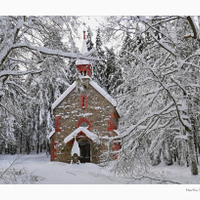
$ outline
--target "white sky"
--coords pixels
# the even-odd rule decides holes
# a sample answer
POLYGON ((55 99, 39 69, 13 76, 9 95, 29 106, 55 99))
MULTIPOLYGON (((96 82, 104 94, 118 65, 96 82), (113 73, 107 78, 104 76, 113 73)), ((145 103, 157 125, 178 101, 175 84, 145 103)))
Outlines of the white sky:
POLYGON ((191 0, 187 2, 183 2, 182 0, 170 0, 163 2, 159 0, 144 0, 140 1, 126 0, 121 1, 111 0, 103 0, 99 1, 89 0, 75 0, 77 1, 58 0, 54 1, 40 0, 29 1, 25 0, 10 0, 1 2, 0 13, 2 15, 9 15, 7 14, 16 15, 51 15, 112 15, 162 15, 177 14, 181 15, 185 14, 200 15, 199 8, 199 0, 191 0))
MULTIPOLYGON (((89 26, 93 34, 92 38, 92 42, 95 44, 96 35, 96 31, 99 23, 100 22, 104 19, 103 18, 102 16, 81 16, 81 21, 82 19, 85 24, 85 26, 82 26, 80 27, 80 31, 79 35, 80 39, 77 44, 77 45, 80 49, 81 47, 83 36, 83 32, 84 30, 87 31, 87 27, 89 26)), ((87 32, 86 33, 87 35, 87 32)))

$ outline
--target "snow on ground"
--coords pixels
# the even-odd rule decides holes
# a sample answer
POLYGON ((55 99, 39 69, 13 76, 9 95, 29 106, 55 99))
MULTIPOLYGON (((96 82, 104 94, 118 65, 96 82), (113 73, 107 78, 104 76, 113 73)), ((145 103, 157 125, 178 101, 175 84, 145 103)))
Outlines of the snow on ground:
MULTIPOLYGON (((153 196, 154 199, 160 199, 159 195, 155 196, 155 194, 160 194, 160 192, 164 193, 166 198, 168 195, 170 199, 171 195, 175 198, 177 196, 182 199, 185 197, 195 199, 200 196, 200 186, 195 184, 200 184, 200 175, 192 176, 189 168, 176 166, 177 165, 170 166, 160 165, 152 168, 148 176, 160 178, 182 183, 179 185, 168 184, 163 187, 147 179, 138 180, 136 181, 132 178, 128 178, 118 177, 109 171, 109 168, 102 168, 99 166, 91 163, 79 164, 68 164, 60 162, 50 162, 50 157, 45 156, 45 153, 38 154, 22 155, 14 166, 16 172, 24 168, 28 174, 31 173, 35 176, 34 185, 28 185, 32 187, 23 187, 25 186, 8 188, 0 179, 1 187, 0 185, 1 192, 1 196, 5 194, 7 196, 9 193, 10 200, 16 198, 19 194, 20 200, 27 199, 27 195, 20 195, 26 192, 30 193, 29 199, 38 199, 38 189, 42 194, 45 199, 54 199, 55 195, 59 199, 69 195, 75 199, 116 199, 133 199, 136 195, 140 195, 140 199, 145 199, 153 196), (131 198, 127 198, 127 195, 131 195, 131 198), (95 192, 97 196, 94 198, 95 192), (179 196, 183 194, 183 198, 179 196), (12 190, 14 192, 8 192, 12 190)), ((0 169, 8 167, 16 157, 16 155, 0 155, 0 169)))
MULTIPOLYGON (((103 168, 97 165, 90 163, 74 164, 70 164, 59 162, 50 162, 50 157, 44 153, 39 154, 21 155, 16 162, 17 162, 13 167, 17 170, 24 168, 29 173, 31 173, 36 176, 41 177, 39 180, 34 182, 36 184, 146 184, 150 183, 156 184, 157 182, 146 179, 139 180, 135 180, 132 178, 126 178, 117 176, 109 171, 110 167, 103 168)), ((164 164, 160 164, 160 165, 152 167, 148 176, 157 178, 165 180, 169 180, 183 184, 200 184, 200 175, 194 176, 191 175, 190 168, 177 166, 176 164, 171 166, 165 166, 164 164)), ((8 167, 13 160, 18 156, 16 155, 0 155, 0 168, 4 168, 8 167)), ((1 179, 0 183, 2 183, 1 179)))

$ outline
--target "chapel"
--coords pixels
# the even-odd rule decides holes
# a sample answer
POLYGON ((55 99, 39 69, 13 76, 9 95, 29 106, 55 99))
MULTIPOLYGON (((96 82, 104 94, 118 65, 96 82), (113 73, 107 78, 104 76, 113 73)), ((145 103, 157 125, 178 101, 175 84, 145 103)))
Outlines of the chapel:
MULTIPOLYGON (((99 164, 103 158, 107 156, 111 159, 116 159, 117 157, 116 151, 120 148, 119 144, 114 142, 110 143, 109 138, 119 135, 117 130, 118 126, 119 115, 116 109, 116 101, 103 89, 94 81, 91 79, 92 67, 91 62, 87 60, 79 59, 75 62, 79 73, 76 81, 52 104, 53 114, 55 118, 55 128, 49 135, 51 143, 51 161, 56 161, 70 163, 74 162, 74 158, 76 157, 79 163, 84 163, 89 162, 99 164), (110 152, 107 155, 106 152, 110 152)), ((86 44, 85 33, 84 33, 81 54, 85 55, 88 53, 86 44)))

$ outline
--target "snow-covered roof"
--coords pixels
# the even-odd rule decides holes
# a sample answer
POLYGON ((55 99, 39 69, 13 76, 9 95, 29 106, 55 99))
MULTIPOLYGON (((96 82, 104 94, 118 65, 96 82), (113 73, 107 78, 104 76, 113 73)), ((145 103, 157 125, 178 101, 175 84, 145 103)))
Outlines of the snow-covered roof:
POLYGON ((64 139, 64 142, 67 143, 77 136, 78 133, 82 132, 89 138, 94 141, 94 140, 98 139, 98 136, 93 133, 86 128, 88 127, 80 127, 76 129, 64 139))
POLYGON ((83 65, 88 64, 86 65, 90 64, 90 61, 82 59, 78 59, 76 62, 76 65, 83 65))
POLYGON ((47 138, 50 139, 53 134, 55 133, 55 129, 53 129, 49 134, 48 136, 47 134, 47 138))
POLYGON ((76 81, 71 85, 70 85, 68 89, 52 104, 52 109, 53 109, 60 104, 63 99, 77 86, 77 81, 76 81))
POLYGON ((112 130, 118 135, 120 135, 120 132, 117 130, 112 130))
MULTIPOLYGON (((88 53, 86 41, 84 38, 82 45, 80 53, 83 55, 86 55, 88 53)), ((87 60, 81 59, 79 59, 76 61, 76 65, 89 64, 91 63, 87 60)))
MULTIPOLYGON (((86 78, 90 78, 89 84, 95 89, 106 99, 114 106, 118 105, 117 104, 115 100, 103 89, 95 82, 91 80, 92 79, 88 76, 83 77, 86 78)), ((57 107, 68 94, 77 86, 77 81, 75 81, 57 100, 52 104, 52 109, 56 109, 54 108, 57 107)))
POLYGON ((90 80, 89 84, 94 88, 106 99, 114 106, 118 105, 117 104, 115 100, 103 89, 95 82, 91 80, 90 80))

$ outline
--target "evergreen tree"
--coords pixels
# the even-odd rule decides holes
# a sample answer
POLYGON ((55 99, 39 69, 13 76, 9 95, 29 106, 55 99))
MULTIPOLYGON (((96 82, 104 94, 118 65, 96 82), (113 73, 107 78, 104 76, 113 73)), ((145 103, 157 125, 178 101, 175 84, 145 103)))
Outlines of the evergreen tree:
POLYGON ((92 48, 93 50, 94 45, 92 41, 92 37, 93 35, 90 28, 88 26, 87 33, 86 41, 87 47, 87 49, 89 52, 92 48))
POLYGON ((120 66, 117 65, 116 60, 116 56, 113 47, 110 48, 110 49, 106 47, 106 60, 105 73, 105 85, 108 92, 110 94, 114 96, 117 94, 117 87, 118 87, 122 84, 123 80, 122 73, 120 66))
POLYGON ((100 59, 96 61, 94 61, 94 62, 92 66, 93 66, 92 76, 95 81, 103 88, 106 90, 105 83, 106 78, 105 75, 105 68, 106 64, 105 59, 105 51, 103 50, 101 38, 100 31, 100 29, 97 30, 96 41, 96 55, 97 59, 100 59))

